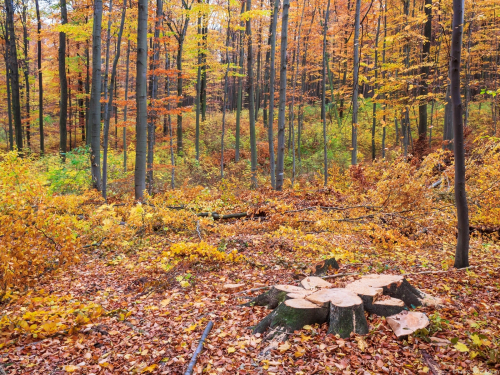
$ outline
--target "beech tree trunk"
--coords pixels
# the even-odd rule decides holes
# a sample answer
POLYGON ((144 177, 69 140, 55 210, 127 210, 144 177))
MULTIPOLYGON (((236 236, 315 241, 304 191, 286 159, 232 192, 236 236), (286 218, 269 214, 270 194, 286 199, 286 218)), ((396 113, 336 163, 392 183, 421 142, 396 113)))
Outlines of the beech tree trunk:
MULTIPOLYGON (((429 77, 429 68, 428 64, 430 61, 430 44, 432 36, 432 0, 425 0, 424 8, 427 19, 424 29, 424 39, 422 49, 422 61, 423 65, 421 71, 420 94, 422 96, 427 96, 428 92, 428 86, 427 81, 429 77)), ((419 142, 422 142, 422 146, 427 146, 427 98, 423 98, 423 102, 419 107, 419 124, 418 128, 419 138, 419 142)))
MULTIPOLYGON (((240 68, 238 80, 237 108, 236 118, 235 143, 235 161, 238 162, 240 158, 240 129, 241 115, 243 95, 243 80, 242 76, 244 72, 244 47, 243 43, 244 35, 244 22, 242 21, 240 25, 241 28, 239 34, 239 47, 240 51, 239 58, 239 66, 240 68)), ((244 0, 241 4, 241 9, 240 14, 243 14, 245 10, 245 3, 244 0)))
MULTIPOLYGON (((326 187, 328 180, 328 165, 327 142, 326 114, 325 106, 326 108, 326 85, 327 63, 327 53, 326 49, 327 45, 327 35, 329 14, 330 4, 330 0, 328 0, 326 12, 324 21, 323 40, 323 48, 322 71, 322 111, 321 111, 323 127, 323 146, 324 168, 324 184, 326 187)), ((358 32, 359 34, 359 12, 358 15, 358 32)), ((355 59, 356 57, 356 51, 355 53, 355 59)))
POLYGON ((90 106, 89 126, 91 130, 91 163, 92 179, 94 188, 100 191, 101 189, 100 150, 100 138, 101 116, 101 107, 100 103, 101 91, 101 35, 102 19, 103 5, 102 0, 94 0, 94 7, 93 28, 92 39, 92 84, 90 106))
POLYGON ((8 55, 9 64, 8 65, 10 79, 12 100, 12 110, 14 121, 15 137, 18 154, 22 156, 23 144, 22 132, 21 111, 19 81, 18 61, 17 56, 16 40, 14 22, 14 8, 12 0, 5 0, 6 16, 6 27, 8 55))
POLYGON ((31 137, 30 104, 30 94, 29 71, 29 40, 28 36, 27 13, 27 9, 26 0, 22 0, 22 14, 23 34, 24 56, 24 67, 25 89, 26 96, 25 101, 25 108, 26 112, 25 116, 26 128, 26 140, 27 148, 30 149, 31 147, 31 137))
MULTIPOLYGON (((257 151, 256 140, 255 117, 255 94, 253 64, 254 56, 253 58, 252 46, 253 40, 252 40, 251 17, 246 22, 246 33, 248 40, 248 55, 247 59, 248 69, 249 111, 250 135, 251 159, 251 182, 252 188, 257 188, 257 151)), ((251 0, 247 0, 246 7, 247 12, 252 10, 251 0)))
POLYGON ((286 104, 286 94, 287 72, 287 48, 288 26, 288 15, 290 4, 289 0, 284 0, 283 3, 282 24, 281 37, 280 64, 281 64, 280 71, 279 107, 278 120, 278 146, 277 163, 276 190, 281 191, 283 187, 284 177, 284 165, 285 143, 285 126, 286 104))
POLYGON ((148 0, 138 0, 138 18, 137 41, 137 58, 136 81, 136 104, 137 108, 136 129, 136 149, 135 172, 135 200, 142 200, 144 196, 146 173, 147 134, 147 53, 148 55, 147 34, 148 4, 148 0))
POLYGON ((127 4, 126 6, 127 0, 124 0, 120 26, 117 38, 115 57, 113 63, 109 87, 104 88, 108 91, 109 101, 105 104, 109 110, 105 111, 106 115, 104 122, 103 162, 102 177, 102 194, 104 199, 107 200, 107 158, 108 154, 109 132, 111 112, 109 109, 113 107, 113 91, 116 81, 117 68, 121 49, 121 40, 124 26, 127 4))
MULTIPOLYGON (((66 34, 63 32, 59 32, 59 67, 60 89, 60 116, 59 121, 60 143, 59 149, 62 162, 64 163, 66 159, 67 145, 67 120, 68 90, 66 74, 66 34)), ((63 25, 67 23, 67 13, 66 0, 60 0, 61 14, 61 24, 63 25)))
POLYGON ((40 143, 40 151, 41 155, 44 155, 44 143, 43 112, 43 90, 42 67, 42 52, 41 29, 41 22, 39 4, 39 0, 35 0, 36 11, 37 21, 37 60, 38 76, 39 98, 39 121, 40 143))
POLYGON ((454 140, 453 144, 455 159, 455 197, 457 212, 458 230, 458 234, 455 258, 455 268, 469 267, 469 225, 468 206, 466 194, 465 175, 465 160, 463 126, 463 110, 460 92, 461 51, 462 47, 463 24, 464 12, 464 4, 463 0, 453 0, 453 16, 452 37, 450 61, 450 73, 451 93, 453 113, 453 130, 454 140))
MULTIPOLYGON (((125 173, 127 170, 127 118, 128 106, 129 105, 125 104, 123 112, 124 112, 123 119, 124 123, 123 132, 123 168, 125 173)), ((130 46, 130 40, 129 38, 127 45, 126 65, 125 88, 124 101, 128 101, 129 78, 130 46)))
POLYGON ((354 56, 353 79, 353 86, 352 105, 353 109, 352 118, 352 137, 351 164, 356 166, 357 162, 357 138, 358 116, 358 94, 359 86, 358 88, 359 64, 359 38, 360 20, 360 16, 361 0, 356 0, 355 21, 354 48, 354 56))
POLYGON ((268 139, 270 158, 270 164, 271 184, 273 188, 276 188, 275 162, 274 151, 274 133, 273 129, 274 119, 274 94, 275 70, 275 61, 276 39, 277 20, 280 4, 280 0, 275 0, 272 18, 271 29, 271 42, 270 40, 271 48, 270 54, 271 62, 270 60, 269 91, 269 96, 268 139))

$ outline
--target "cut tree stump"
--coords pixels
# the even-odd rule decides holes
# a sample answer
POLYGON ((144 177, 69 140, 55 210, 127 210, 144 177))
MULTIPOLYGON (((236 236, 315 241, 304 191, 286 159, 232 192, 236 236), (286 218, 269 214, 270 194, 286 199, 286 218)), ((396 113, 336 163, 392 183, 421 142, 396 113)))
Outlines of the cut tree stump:
POLYGON ((275 285, 268 291, 256 297, 252 300, 243 305, 246 306, 267 306, 268 309, 272 309, 276 308, 279 304, 287 299, 287 294, 292 293, 302 293, 306 291, 302 288, 297 286, 287 285, 275 285))
POLYGON ((330 306, 330 313, 328 333, 337 334, 344 338, 349 337, 352 332, 362 335, 368 333, 368 324, 364 313, 363 302, 361 298, 353 292, 345 289, 336 288, 334 289, 325 289, 312 294, 306 297, 309 301, 324 307, 330 306))
POLYGON ((310 290, 320 288, 330 288, 334 285, 318 277, 313 276, 309 276, 309 277, 304 278, 300 283, 303 288, 307 290, 310 290))
POLYGON ((362 276, 362 278, 347 285, 346 284, 346 289, 350 290, 356 293, 362 298, 366 305, 367 311, 370 311, 371 306, 375 303, 380 295, 387 295, 402 300, 407 307, 417 307, 423 305, 426 295, 411 285, 403 276, 395 275, 379 275, 374 274, 362 276))
POLYGON ((413 333, 419 329, 423 329, 429 325, 429 319, 424 313, 416 312, 402 311, 401 313, 391 316, 387 317, 386 319, 388 323, 398 338, 406 336, 413 333))
POLYGON ((385 317, 397 314, 403 311, 406 307, 403 301, 399 299, 390 297, 391 298, 384 300, 379 300, 375 302, 370 306, 365 306, 365 310, 372 314, 376 314, 376 315, 385 317))
POLYGON ((264 333, 268 328, 271 329, 287 332, 291 332, 302 329, 303 326, 308 325, 325 323, 327 321, 329 310, 328 308, 319 306, 305 299, 291 299, 281 302, 277 308, 263 319, 260 323, 255 326, 253 333, 264 333))
POLYGON ((245 284, 226 284, 223 286, 223 290, 229 293, 232 293, 237 292, 241 290, 245 287, 245 284))
POLYGON ((335 258, 331 258, 325 260, 320 263, 319 263, 312 267, 311 271, 311 275, 316 276, 321 276, 326 274, 329 270, 334 269, 339 269, 339 266, 335 258))

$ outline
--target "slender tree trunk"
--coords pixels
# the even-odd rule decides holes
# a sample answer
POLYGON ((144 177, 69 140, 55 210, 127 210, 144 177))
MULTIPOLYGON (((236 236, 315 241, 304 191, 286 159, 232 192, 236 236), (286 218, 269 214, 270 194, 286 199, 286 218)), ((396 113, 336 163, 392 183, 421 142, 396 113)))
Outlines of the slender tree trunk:
POLYGON ((78 124, 80 128, 81 132, 81 138, 82 142, 85 142, 85 117, 84 100, 83 95, 84 97, 84 88, 83 79, 81 71, 78 74, 78 92, 80 97, 77 99, 78 111, 78 124))
POLYGON ((103 197, 107 202, 107 160, 108 152, 109 132, 111 112, 109 109, 113 107, 113 91, 116 81, 117 68, 121 49, 121 40, 124 26, 127 4, 127 0, 124 0, 120 26, 117 38, 116 49, 115 55, 112 68, 110 84, 105 88, 108 92, 108 101, 106 105, 109 110, 105 111, 106 117, 104 120, 103 160, 102 181, 102 193, 103 197))
MULTIPOLYGON (((322 75, 322 110, 323 136, 323 147, 324 169, 324 185, 326 186, 328 182, 328 165, 327 142, 326 113, 325 106, 326 108, 326 95, 327 53, 327 37, 328 25, 330 6, 330 0, 328 0, 327 5, 324 22, 323 39, 323 44, 322 75)), ((359 14, 358 16, 358 34, 359 32, 359 14)), ((355 48, 355 57, 357 52, 355 48)))
POLYGON ((226 39, 226 54, 225 52, 227 66, 224 77, 224 86, 223 101, 222 105, 223 109, 222 120, 221 143, 221 162, 220 160, 221 179, 225 178, 224 177, 224 146, 225 126, 226 106, 228 86, 228 75, 230 67, 229 51, 230 35, 230 29, 231 15, 230 4, 228 1, 228 9, 227 7, 228 15, 228 19, 226 39))
MULTIPOLYGON (((60 141, 60 153, 62 162, 64 163, 66 159, 67 145, 67 120, 68 90, 66 74, 66 34, 63 32, 59 32, 59 67, 60 89, 60 117, 59 121, 60 141)), ((60 0, 62 26, 67 23, 67 13, 66 0, 60 0)))
POLYGON ((427 18, 424 29, 424 39, 422 49, 422 63, 420 89, 420 96, 424 97, 419 107, 419 127, 418 125, 419 141, 423 147, 427 147, 427 124, 428 120, 427 115, 427 105, 428 85, 429 73, 430 51, 432 35, 432 0, 425 0, 425 5, 424 7, 427 18))
POLYGON ((457 218, 458 234, 455 258, 455 268, 469 267, 469 223, 468 206, 466 192, 464 139, 463 132, 463 111, 460 92, 461 51, 462 47, 464 0, 453 0, 453 20, 450 65, 451 95, 452 99, 453 111, 454 150, 455 160, 455 197, 457 212, 457 218))
POLYGON ((137 109, 136 132, 136 151, 135 174, 135 200, 142 200, 144 196, 144 191, 146 188, 146 164, 147 142, 147 57, 148 53, 147 36, 148 0, 138 0, 138 19, 137 42, 137 62, 136 85, 136 103, 137 109))
MULTIPOLYGON (((110 51, 111 33, 113 5, 113 0, 109 0, 109 8, 107 33, 106 40, 105 63, 104 84, 102 88, 104 92, 104 114, 103 112, 104 122, 108 117, 108 113, 111 109, 108 104, 108 87, 109 71, 110 51)), ((106 137, 106 135, 103 136, 106 137)))
POLYGON ((5 0, 6 16, 6 24, 7 44, 9 61, 8 66, 10 79, 12 100, 12 110, 14 121, 15 137, 18 154, 23 156, 23 144, 22 131, 21 112, 18 65, 14 19, 14 8, 12 0, 5 0))
MULTIPOLYGON (((257 44, 257 62, 256 71, 257 75, 256 80, 255 106, 255 121, 258 121, 258 115, 260 107, 260 92, 261 70, 261 59, 262 37, 262 23, 259 19, 258 39, 257 44)), ((263 0, 261 0, 260 7, 263 8, 263 0)))
MULTIPOLYGON (((197 69, 196 98, 196 116, 195 139, 195 144, 196 160, 199 161, 199 155, 200 151, 199 147, 200 137, 200 126, 201 104, 201 70, 202 58, 200 49, 201 45, 201 41, 198 41, 197 61, 198 65, 197 69)), ((197 25, 198 37, 201 33, 202 25, 202 18, 201 13, 198 16, 198 23, 197 25)), ((202 0, 198 0, 199 4, 202 0)))
MULTIPOLYGON (((387 26, 387 0, 386 0, 384 10, 384 38, 383 42, 382 61, 382 65, 384 69, 382 71, 382 80, 385 84, 385 74, 386 52, 387 26)), ((387 106, 386 102, 387 98, 385 92, 382 98, 384 103, 383 106, 384 111, 383 116, 382 143, 381 148, 382 146, 382 158, 386 159, 385 158, 386 154, 386 116, 387 106)), ((381 1, 382 6, 382 0, 381 1)))
POLYGON ((269 113, 268 134, 268 138, 270 158, 270 164, 271 184, 273 188, 276 188, 275 162, 274 151, 274 137, 273 133, 274 113, 274 93, 275 71, 275 61, 276 39, 277 20, 280 4, 280 0, 275 0, 272 18, 271 31, 271 46, 270 59, 271 57, 270 66, 269 89, 269 113))
MULTIPOLYGON (((206 121, 207 99, 207 56, 204 51, 208 50, 208 46, 207 42, 208 36, 208 20, 204 16, 202 24, 202 43, 203 47, 202 58, 203 65, 201 75, 202 73, 201 96, 201 108, 202 122, 206 121)), ((206 2, 207 6, 209 4, 209 0, 207 0, 206 2)))
MULTIPOLYGON (((250 137, 251 157, 251 182, 253 188, 257 188, 257 153, 256 140, 255 117, 255 96, 254 91, 255 89, 254 84, 253 61, 254 59, 252 49, 253 39, 252 41, 251 18, 246 21, 246 33, 248 40, 248 55, 247 59, 248 69, 249 108, 250 137)), ((246 8, 247 12, 252 11, 251 0, 246 0, 246 8)))
MULTIPOLYGON (((171 119, 171 108, 170 101, 168 101, 167 108, 167 115, 169 134, 170 151, 171 165, 171 188, 175 190, 175 160, 173 144, 173 133, 171 119)), ((168 74, 166 77, 166 82, 167 96, 170 97, 170 77, 168 74)), ((168 54, 168 50, 166 47, 166 58, 167 70, 170 69, 170 59, 168 54)))
POLYGON ((86 125, 86 137, 85 141, 87 146, 91 145, 92 134, 92 130, 90 126, 91 123, 90 119, 91 115, 90 106, 90 61, 89 44, 87 39, 85 51, 86 59, 86 71, 85 90, 86 96, 85 100, 86 112, 86 122, 85 127, 86 125))
POLYGON ((23 0, 22 3, 23 34, 24 54, 24 72, 25 84, 26 100, 25 104, 26 112, 26 132, 27 148, 30 149, 31 148, 30 109, 30 94, 29 71, 29 41, 28 36, 27 13, 27 9, 26 0, 23 0))
POLYGON ((39 0, 35 0, 36 11, 37 19, 37 60, 38 76, 39 98, 39 121, 40 143, 40 153, 43 157, 44 153, 44 131, 43 124, 44 120, 43 113, 43 90, 42 67, 42 52, 41 29, 41 21, 39 5, 39 0))
MULTIPOLYGON (((240 72, 239 70, 238 84, 237 105, 235 139, 235 160, 237 163, 240 159, 240 126, 242 105, 243 95, 243 80, 242 76, 244 72, 244 47, 243 43, 244 35, 244 22, 242 21, 240 25, 241 28, 239 34, 239 50, 240 48, 239 62, 240 72)), ((242 1, 240 14, 243 14, 245 10, 245 3, 246 2, 242 1)))
MULTIPOLYGON (((125 173, 127 170, 127 122, 128 104, 126 103, 123 112, 124 112, 123 119, 124 123, 123 130, 123 168, 125 173)), ((129 78, 130 46, 130 38, 127 43, 126 67, 125 86, 125 91, 124 98, 125 102, 129 101, 128 100, 129 78)))
POLYGON ((284 179, 284 165, 285 143, 285 126, 286 104, 286 94, 287 72, 287 54, 288 24, 290 1, 288 0, 284 0, 283 5, 282 22, 280 56, 280 81, 279 102, 278 125, 278 146, 276 176, 276 190, 281 191, 283 187, 284 179))
POLYGON ((469 26, 468 32, 467 51, 467 57, 465 77, 465 103, 464 124, 464 128, 466 128, 468 124, 469 112, 469 105, 471 93, 469 82, 470 80, 470 75, 471 55, 470 51, 471 45, 473 20, 475 13, 473 12, 469 26))
POLYGON ((353 109, 352 120, 352 137, 351 164, 356 166, 357 162, 357 139, 358 117, 358 98, 359 82, 358 78, 359 74, 359 39, 360 17, 361 0, 356 0, 355 26, 354 45, 354 57, 353 80, 353 88, 352 105, 353 109))
MULTIPOLYGON (((377 103, 373 99, 372 110, 372 131, 371 136, 372 160, 375 160, 376 156, 375 135, 377 119, 376 120, 377 114, 377 103)), ((374 92, 376 88, 377 90, 378 82, 377 84, 378 76, 378 44, 380 29, 381 17, 379 12, 377 25, 377 29, 375 39, 375 48, 374 67, 375 75, 374 92)))
POLYGON ((92 82, 91 97, 89 111, 89 127, 91 131, 91 166, 93 185, 99 192, 101 188, 100 151, 101 106, 100 102, 101 94, 101 32, 103 7, 102 0, 94 0, 94 7, 93 28, 92 41, 92 82))
MULTIPOLYGON (((182 64, 183 42, 183 35, 178 42, 177 61, 176 59, 178 72, 177 79, 177 95, 179 99, 177 106, 180 111, 183 105, 182 100, 183 85, 182 70, 182 64)), ((177 154, 182 157, 183 154, 183 145, 182 114, 180 113, 177 116, 177 154)))

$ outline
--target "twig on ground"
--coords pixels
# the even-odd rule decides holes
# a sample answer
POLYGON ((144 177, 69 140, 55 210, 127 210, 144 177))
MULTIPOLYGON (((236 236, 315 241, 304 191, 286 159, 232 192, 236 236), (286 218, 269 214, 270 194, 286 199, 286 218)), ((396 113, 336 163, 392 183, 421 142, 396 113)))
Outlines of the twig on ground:
POLYGON ((422 349, 421 352, 425 363, 426 363, 433 375, 441 375, 442 371, 437 367, 439 366, 425 349, 422 349))

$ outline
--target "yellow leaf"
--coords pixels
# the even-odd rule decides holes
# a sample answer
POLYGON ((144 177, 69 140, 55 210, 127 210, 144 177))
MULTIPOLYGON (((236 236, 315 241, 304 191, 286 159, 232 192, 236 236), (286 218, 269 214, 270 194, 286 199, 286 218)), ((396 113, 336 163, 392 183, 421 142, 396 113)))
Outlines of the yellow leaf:
POLYGON ((363 352, 367 347, 367 344, 362 337, 356 337, 355 340, 357 341, 359 349, 363 352))
POLYGON ((160 302, 161 306, 166 306, 170 304, 171 300, 171 298, 167 299, 165 299, 160 302))
POLYGON ((286 341, 286 342, 278 347, 278 348, 282 353, 288 350, 291 346, 289 341, 286 341))
POLYGON ((196 322, 195 324, 192 325, 185 329, 184 331, 189 333, 195 330, 197 326, 196 322))
POLYGON ((141 371, 141 373, 149 372, 153 372, 158 366, 157 364, 153 364, 149 366, 148 366, 141 371))
POLYGON ((295 357, 300 357, 304 355, 305 354, 305 350, 303 348, 299 347, 297 347, 297 351, 294 354, 295 357))
POLYGON ((472 340, 475 345, 481 346, 483 343, 483 341, 475 334, 474 333, 471 337, 472 340))
POLYGON ((64 370, 67 372, 72 373, 80 369, 78 366, 70 365, 66 365, 68 366, 64 366, 64 370))
POLYGON ((229 354, 234 352, 237 350, 233 347, 229 347, 227 350, 227 351, 229 354))
POLYGON ((454 344, 455 349, 456 349, 461 352, 468 352, 469 350, 469 348, 464 344, 459 342, 455 346, 454 344))

